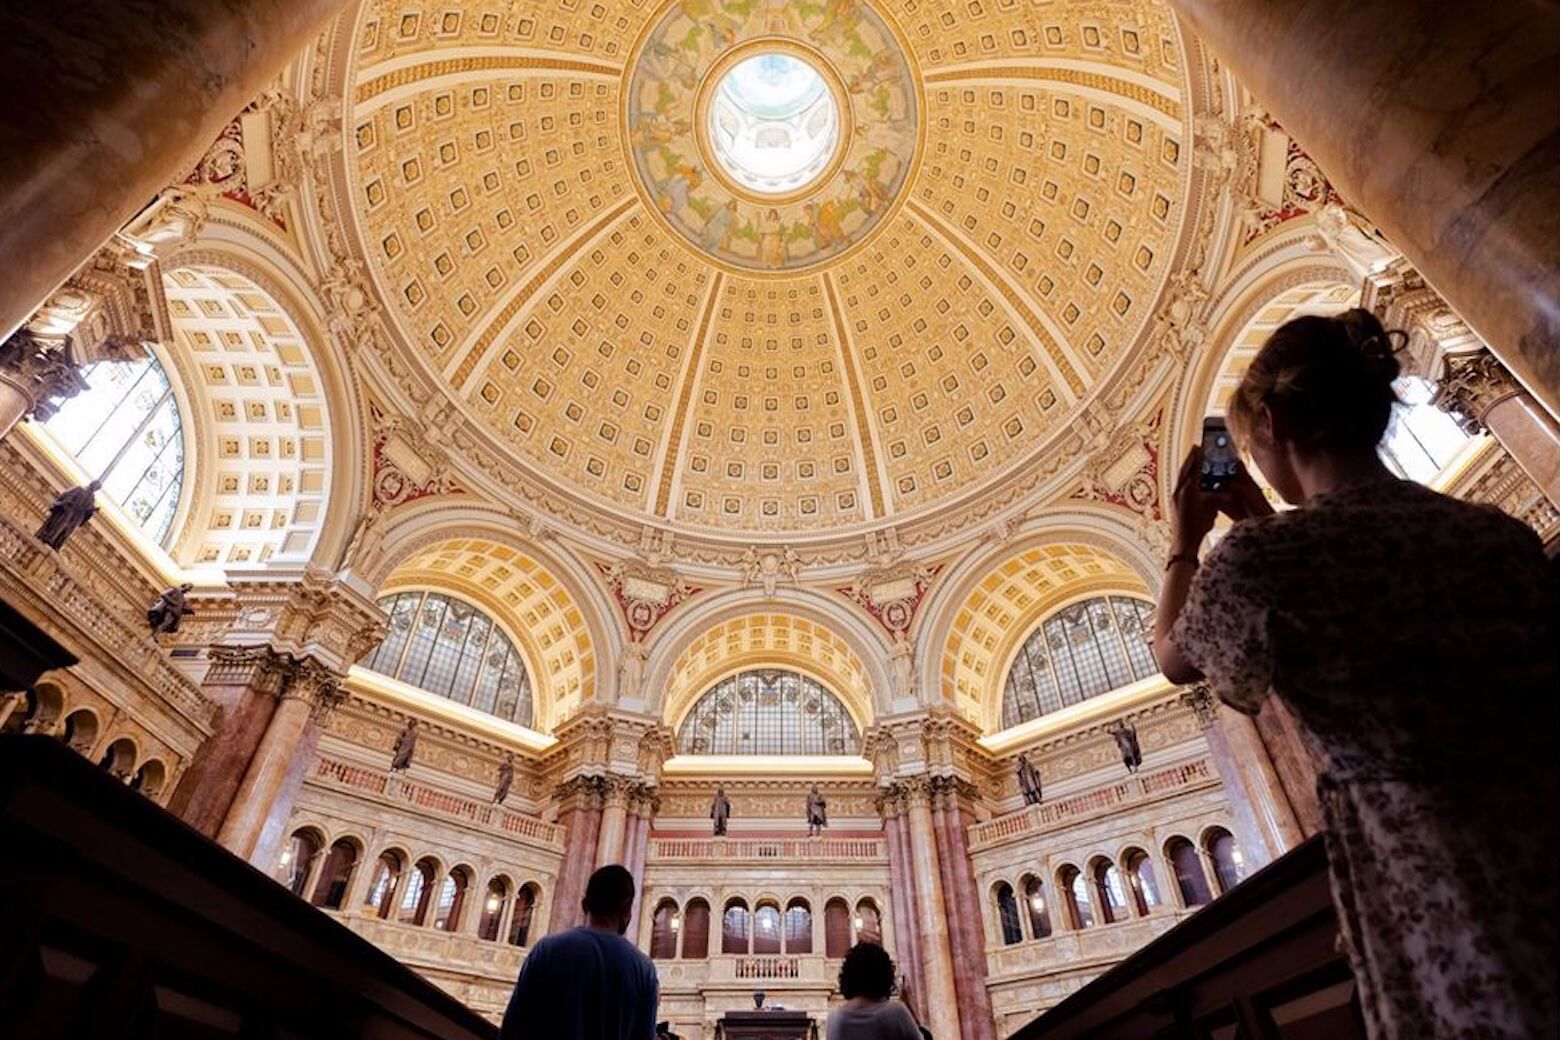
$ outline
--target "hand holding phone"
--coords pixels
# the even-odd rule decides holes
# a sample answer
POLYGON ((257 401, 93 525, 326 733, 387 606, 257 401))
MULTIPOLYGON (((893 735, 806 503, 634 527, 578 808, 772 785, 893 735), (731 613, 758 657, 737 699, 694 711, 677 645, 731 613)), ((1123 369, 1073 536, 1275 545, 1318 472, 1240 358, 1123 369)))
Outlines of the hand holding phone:
POLYGON ((1201 446, 1202 456, 1200 475, 1200 489, 1205 492, 1218 492, 1226 489, 1241 472, 1241 463, 1225 420, 1221 417, 1212 416, 1204 420, 1201 446))

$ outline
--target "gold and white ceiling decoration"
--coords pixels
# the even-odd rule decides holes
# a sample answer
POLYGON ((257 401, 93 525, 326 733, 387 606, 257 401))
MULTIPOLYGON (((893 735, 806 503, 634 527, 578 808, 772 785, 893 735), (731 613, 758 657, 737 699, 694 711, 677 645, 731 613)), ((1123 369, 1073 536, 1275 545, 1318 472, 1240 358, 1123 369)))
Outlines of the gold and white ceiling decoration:
POLYGON ((552 498, 613 525, 653 524, 719 540, 821 539, 938 518, 1067 466, 1070 421, 1133 368, 1188 219, 1190 99, 1181 38, 1162 2, 1034 4, 1005 0, 829 0, 816 6, 761 0, 422 3, 414 0, 364 0, 347 62, 347 218, 412 371, 455 401, 489 455, 552 498))
POLYGON ((477 602, 505 624, 521 652, 532 679, 536 729, 547 733, 561 719, 594 695, 596 679, 596 656, 582 610, 564 583, 536 559, 518 549, 483 538, 452 538, 421 549, 399 563, 379 590, 381 595, 412 588, 443 589, 477 602))
POLYGON ((1043 617, 1069 601, 1112 592, 1148 594, 1141 577, 1131 566, 1109 551, 1088 544, 1050 543, 1020 551, 989 569, 965 598, 945 636, 939 671, 944 699, 992 732, 1000 728, 1002 693, 1006 669, 1024 640, 1043 617))

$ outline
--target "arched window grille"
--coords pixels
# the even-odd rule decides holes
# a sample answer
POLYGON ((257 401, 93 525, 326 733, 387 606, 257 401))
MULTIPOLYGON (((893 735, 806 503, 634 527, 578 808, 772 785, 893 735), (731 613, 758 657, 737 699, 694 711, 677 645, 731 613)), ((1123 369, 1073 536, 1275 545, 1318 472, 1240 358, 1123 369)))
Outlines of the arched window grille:
POLYGON ((331 847, 321 871, 312 899, 313 904, 328 909, 342 909, 357 863, 359 853, 356 845, 348 839, 338 839, 331 847))
POLYGON ((998 883, 994 890, 1003 942, 1006 946, 1016 944, 1023 940, 1021 921, 1013 889, 1006 881, 998 883))
POLYGON ((364 662, 364 666, 427 691, 527 727, 533 724, 532 688, 528 674, 511 640, 491 617, 474 605, 437 591, 409 591, 380 598, 379 604, 388 614, 388 635, 364 662))
POLYGON ((858 902, 852 922, 855 928, 857 942, 867 942, 881 945, 883 941, 881 915, 877 905, 870 899, 864 898, 858 902))
POLYGON ((757 905, 753 919, 752 953, 762 955, 780 954, 782 950, 782 915, 779 907, 776 903, 762 902, 757 905))
POLYGON ((686 906, 683 914, 682 931, 683 935, 682 948, 682 958, 687 959, 702 960, 708 956, 710 924, 710 908, 708 903, 699 897, 690 901, 686 906))
POLYGON ((1094 883, 1094 895, 1102 923, 1112 923, 1126 920, 1128 916, 1126 897, 1118 868, 1107 859, 1099 858, 1091 867, 1094 883))
POLYGON ((1167 842, 1165 851, 1175 874, 1184 905, 1190 907, 1203 905, 1210 901, 1212 896, 1201 862, 1195 847, 1188 839, 1178 836, 1167 842))
POLYGON ((654 960, 669 960, 675 958, 677 950, 677 939, 681 924, 676 903, 668 898, 658 904, 653 915, 649 955, 654 960))
POLYGON ((471 876, 470 868, 456 867, 444 878, 436 904, 434 927, 442 931, 454 932, 458 930, 459 922, 471 876))
POLYGON ((273 873, 273 878, 286 887, 295 895, 301 897, 309 874, 321 850, 322 843, 317 834, 310 830, 299 830, 293 834, 282 851, 277 867, 273 873))
POLYGON ((1044 619, 1026 640, 1008 673, 1003 703, 1003 726, 1010 727, 1157 674, 1158 670, 1145 637, 1152 604, 1144 600, 1122 596, 1102 596, 1067 606, 1044 619))
POLYGON ((720 681, 700 698, 681 726, 678 751, 685 754, 726 755, 771 754, 851 755, 860 753, 860 738, 854 722, 837 697, 816 681, 795 672, 779 670, 747 671, 720 681))
POLYGON ((1393 407, 1387 429, 1378 450, 1385 464, 1398 475, 1422 483, 1427 483, 1443 470, 1470 439, 1454 418, 1431 403, 1436 386, 1421 377, 1402 376, 1392 384, 1399 400, 1393 407))
POLYGON ((523 947, 528 944, 534 916, 540 896, 540 888, 533 882, 527 882, 517 891, 515 908, 508 941, 511 945, 523 947))
POLYGON ((786 954, 812 954, 812 918, 809 904, 802 898, 793 898, 787 905, 784 916, 784 945, 786 954))
POLYGON ((1240 883, 1244 875, 1244 857, 1231 833, 1223 828, 1212 828, 1204 838, 1205 847, 1214 869, 1214 878, 1220 893, 1227 892, 1240 883))
POLYGON ((129 361, 101 361, 80 370, 87 388, 68 399, 42 425, 63 448, 75 457, 89 477, 102 479, 101 492, 121 506, 153 541, 166 545, 178 506, 184 475, 184 450, 179 409, 169 379, 161 364, 148 352, 129 361))
POLYGON ((1031 874, 1022 881, 1032 937, 1038 939, 1048 937, 1052 930, 1042 882, 1031 874))
POLYGON ((498 939, 503 917, 508 907, 510 888, 508 881, 502 877, 495 877, 488 883, 481 916, 478 923, 478 937, 484 940, 493 941, 498 939))
POLYGON ((1131 849, 1126 855, 1126 861, 1129 883, 1139 914, 1146 915, 1162 903, 1152 861, 1148 854, 1140 849, 1131 849))
POLYGON ((1090 895, 1090 887, 1081 871, 1069 864, 1062 867, 1058 876, 1059 888, 1066 902, 1070 927, 1076 929, 1092 927, 1095 922, 1090 895))
POLYGON ((744 900, 736 899, 728 902, 723 915, 722 930, 722 954, 749 954, 750 913, 744 900))

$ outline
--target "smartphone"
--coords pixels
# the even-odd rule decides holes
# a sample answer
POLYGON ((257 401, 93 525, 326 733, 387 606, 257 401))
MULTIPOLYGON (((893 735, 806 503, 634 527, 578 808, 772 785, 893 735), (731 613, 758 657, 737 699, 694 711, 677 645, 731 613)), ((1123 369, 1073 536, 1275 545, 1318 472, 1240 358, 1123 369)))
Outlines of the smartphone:
POLYGON ((1240 472, 1240 460, 1223 417, 1209 417, 1204 420, 1202 436, 1202 459, 1200 481, 1201 489, 1206 492, 1216 492, 1224 489, 1240 472))

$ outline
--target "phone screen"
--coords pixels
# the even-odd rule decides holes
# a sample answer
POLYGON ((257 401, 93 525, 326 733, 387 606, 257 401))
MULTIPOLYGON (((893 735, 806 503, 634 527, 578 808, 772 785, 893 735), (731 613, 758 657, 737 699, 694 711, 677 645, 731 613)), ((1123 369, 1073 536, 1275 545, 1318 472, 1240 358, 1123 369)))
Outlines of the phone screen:
POLYGON ((1205 491, 1220 491, 1239 473, 1240 461, 1225 421, 1221 418, 1211 417, 1204 420, 1202 443, 1201 489, 1205 491))

